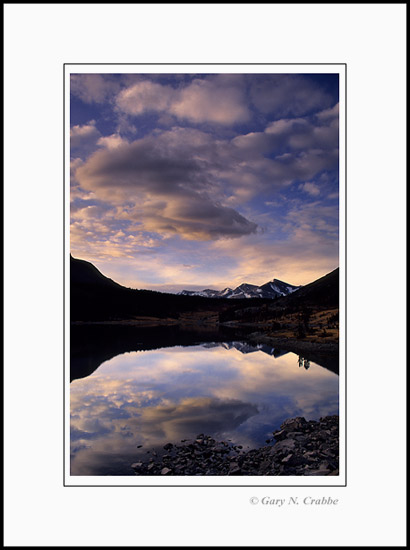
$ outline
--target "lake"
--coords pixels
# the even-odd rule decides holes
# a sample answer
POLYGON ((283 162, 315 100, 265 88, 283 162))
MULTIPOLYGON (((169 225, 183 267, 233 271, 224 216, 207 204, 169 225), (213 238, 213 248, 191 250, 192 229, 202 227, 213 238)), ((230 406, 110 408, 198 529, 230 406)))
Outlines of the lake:
POLYGON ((231 440, 247 449, 263 446, 285 419, 302 415, 308 420, 317 420, 322 416, 339 414, 339 376, 330 369, 291 353, 283 352, 264 345, 251 346, 244 341, 208 342, 200 344, 121 353, 103 362, 89 375, 73 380, 70 385, 71 432, 71 476, 135 475, 130 465, 140 459, 147 460, 149 450, 160 454, 165 443, 178 443, 183 439, 195 438, 199 434, 207 434, 218 440, 231 440))

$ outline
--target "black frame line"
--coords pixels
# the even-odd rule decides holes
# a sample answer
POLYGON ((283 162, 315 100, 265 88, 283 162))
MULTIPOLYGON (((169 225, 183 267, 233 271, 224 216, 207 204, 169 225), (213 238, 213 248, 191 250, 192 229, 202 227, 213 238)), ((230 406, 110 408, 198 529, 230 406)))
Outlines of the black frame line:
POLYGON ((329 487, 342 488, 347 488, 347 354, 347 63, 294 63, 219 63, 147 63, 88 63, 81 62, 77 63, 63 63, 63 487, 70 487, 166 487, 210 487, 215 488, 238 487, 260 488, 265 487, 307 488, 314 487, 325 488, 329 487), (344 344, 345 358, 345 368, 344 372, 345 382, 345 483, 341 485, 237 485, 209 485, 186 484, 148 485, 113 485, 82 485, 66 484, 65 475, 65 456, 66 452, 65 445, 66 428, 65 423, 65 385, 66 363, 65 359, 66 347, 66 339, 65 335, 66 329, 66 279, 65 275, 66 265, 66 252, 65 241, 66 237, 65 202, 66 185, 65 170, 65 133, 66 127, 65 104, 65 86, 66 82, 65 67, 70 65, 94 66, 98 65, 135 66, 162 66, 166 65, 177 66, 220 65, 227 66, 245 65, 256 66, 280 66, 285 65, 312 66, 331 65, 344 66, 345 88, 345 121, 345 152, 344 156, 345 164, 345 236, 345 247, 344 251, 345 257, 345 323, 344 330, 345 340, 344 344))
POLYGON ((141 63, 100 63, 102 62, 94 63, 72 63, 68 62, 63 64, 64 66, 69 65, 89 65, 93 66, 98 65, 158 65, 196 65, 194 66, 203 65, 253 65, 266 65, 270 66, 275 65, 335 65, 343 65, 347 66, 347 63, 339 63, 335 62, 329 63, 322 62, 318 63, 287 63, 283 62, 279 63, 221 63, 217 62, 213 63, 158 63, 155 62, 151 63, 147 62, 141 63))

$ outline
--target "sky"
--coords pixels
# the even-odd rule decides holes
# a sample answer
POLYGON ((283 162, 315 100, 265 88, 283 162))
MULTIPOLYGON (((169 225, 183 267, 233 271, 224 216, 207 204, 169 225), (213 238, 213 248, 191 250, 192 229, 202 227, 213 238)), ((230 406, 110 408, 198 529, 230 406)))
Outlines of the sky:
POLYGON ((295 285, 307 284, 339 266, 339 74, 221 74, 72 74, 70 80, 70 248, 73 256, 92 262, 105 275, 128 287, 168 291, 233 288, 244 282, 261 285, 276 278, 295 285))

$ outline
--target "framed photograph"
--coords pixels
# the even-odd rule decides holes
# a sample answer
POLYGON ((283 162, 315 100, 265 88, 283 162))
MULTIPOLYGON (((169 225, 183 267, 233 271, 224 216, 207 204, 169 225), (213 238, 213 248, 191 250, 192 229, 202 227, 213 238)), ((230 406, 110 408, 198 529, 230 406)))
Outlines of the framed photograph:
POLYGON ((345 437, 345 183, 346 68, 345 64, 121 65, 66 64, 64 73, 65 139, 65 485, 261 486, 344 486, 346 482, 345 437))
POLYGON ((4 9, 4 226, 4 341, 4 546, 226 547, 407 547, 406 355, 406 74, 407 4, 159 4, 118 4, 5 4, 4 9))

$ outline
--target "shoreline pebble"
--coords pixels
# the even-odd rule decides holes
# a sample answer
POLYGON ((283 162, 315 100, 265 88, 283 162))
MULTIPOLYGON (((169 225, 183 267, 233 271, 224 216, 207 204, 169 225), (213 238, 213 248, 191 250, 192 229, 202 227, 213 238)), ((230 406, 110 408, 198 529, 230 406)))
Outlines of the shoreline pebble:
POLYGON ((307 421, 302 417, 289 419, 282 423, 280 430, 272 431, 272 439, 266 441, 273 444, 245 451, 242 446, 226 441, 217 441, 211 436, 204 434, 197 435, 195 439, 182 439, 180 444, 168 443, 163 447, 166 452, 163 456, 149 459, 149 463, 140 461, 131 465, 136 475, 166 475, 170 476, 187 475, 223 476, 228 475, 268 475, 277 476, 302 475, 313 476, 324 475, 335 476, 339 475, 339 415, 321 417, 319 421, 307 421))

